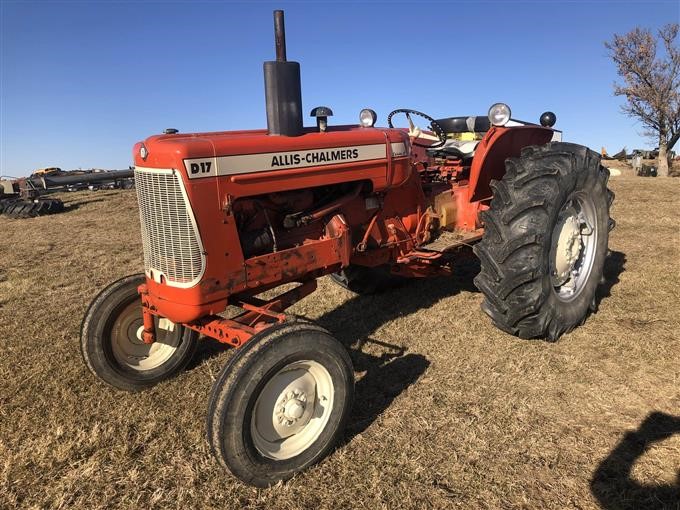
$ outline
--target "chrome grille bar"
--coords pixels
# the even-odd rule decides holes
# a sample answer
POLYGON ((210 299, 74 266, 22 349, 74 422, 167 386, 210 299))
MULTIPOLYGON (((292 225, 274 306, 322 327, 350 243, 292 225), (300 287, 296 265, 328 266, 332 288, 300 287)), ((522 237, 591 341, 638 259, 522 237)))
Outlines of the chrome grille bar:
POLYGON ((138 199, 142 232, 145 270, 148 277, 175 287, 190 287, 199 282, 205 268, 205 258, 199 232, 181 178, 174 169, 157 169, 137 167, 135 171, 135 183, 138 199))

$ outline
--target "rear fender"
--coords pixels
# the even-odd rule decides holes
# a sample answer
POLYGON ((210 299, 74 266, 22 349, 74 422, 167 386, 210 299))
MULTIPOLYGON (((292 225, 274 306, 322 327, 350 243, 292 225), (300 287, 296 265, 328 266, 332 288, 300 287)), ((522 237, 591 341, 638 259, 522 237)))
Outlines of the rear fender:
POLYGON ((469 195, 469 201, 473 202, 491 198, 492 194, 490 186, 491 180, 500 180, 505 172, 505 159, 512 157, 519 157, 522 148, 533 145, 542 145, 548 143, 552 138, 554 130, 538 126, 519 126, 517 127, 492 127, 477 146, 470 170, 469 195))

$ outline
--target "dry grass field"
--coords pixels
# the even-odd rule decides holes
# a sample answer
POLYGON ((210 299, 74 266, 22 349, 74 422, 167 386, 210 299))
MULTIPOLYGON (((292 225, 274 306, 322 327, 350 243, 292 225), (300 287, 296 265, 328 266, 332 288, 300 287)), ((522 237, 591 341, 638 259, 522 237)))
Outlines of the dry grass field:
POLYGON ((0 220, 0 508, 268 508, 280 510, 304 508, 466 508, 661 508, 680 508, 680 179, 645 179, 623 175, 610 181, 617 197, 612 214, 619 224, 612 234, 600 309, 583 326, 554 343, 520 340, 496 330, 479 309, 482 298, 471 283, 477 267, 472 260, 462 265, 455 278, 415 281, 402 288, 371 298, 357 297, 322 278, 319 291, 291 310, 328 328, 350 348, 356 369, 357 398, 343 444, 324 462, 286 483, 262 491, 241 484, 216 465, 204 438, 204 416, 211 383, 232 352, 206 340, 186 373, 139 395, 114 391, 95 380, 81 361, 78 344, 79 324, 88 302, 109 281, 142 270, 141 245, 134 191, 81 192, 63 196, 72 208, 64 214, 27 220, 0 220))

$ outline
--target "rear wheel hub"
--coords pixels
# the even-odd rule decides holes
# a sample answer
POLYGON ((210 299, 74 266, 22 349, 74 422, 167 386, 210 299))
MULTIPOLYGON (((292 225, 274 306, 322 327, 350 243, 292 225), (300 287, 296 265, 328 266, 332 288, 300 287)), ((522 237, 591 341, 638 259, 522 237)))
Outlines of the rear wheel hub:
POLYGON ((574 193, 560 210, 551 238, 550 269, 550 276, 554 291, 560 300, 570 301, 576 297, 586 285, 592 268, 597 240, 597 228, 595 207, 591 197, 584 193, 574 193))

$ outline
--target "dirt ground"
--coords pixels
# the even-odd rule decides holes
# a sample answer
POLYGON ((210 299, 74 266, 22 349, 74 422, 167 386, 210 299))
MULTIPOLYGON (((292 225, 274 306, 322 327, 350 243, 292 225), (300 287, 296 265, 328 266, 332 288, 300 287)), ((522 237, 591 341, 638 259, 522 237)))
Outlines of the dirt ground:
POLYGON ((412 282, 407 287, 369 298, 357 297, 322 278, 318 292, 295 306, 293 312, 321 323, 351 348, 357 379, 357 398, 344 441, 327 460, 286 483, 263 491, 243 485, 221 469, 210 455, 204 435, 204 415, 212 382, 232 351, 206 340, 188 370, 176 378, 138 395, 115 391, 96 381, 81 361, 78 345, 79 324, 86 307, 97 291, 114 279, 142 270, 141 245, 134 191, 83 192, 65 195, 71 210, 61 215, 25 220, 0 219, 0 508, 348 508, 624 508, 680 508, 680 232, 680 179, 640 178, 624 175, 610 180, 617 197, 612 213, 618 224, 612 234, 600 309, 581 327, 554 343, 520 340, 496 330, 479 309, 482 298, 471 281, 477 269, 474 261, 462 265, 456 277, 412 282))

